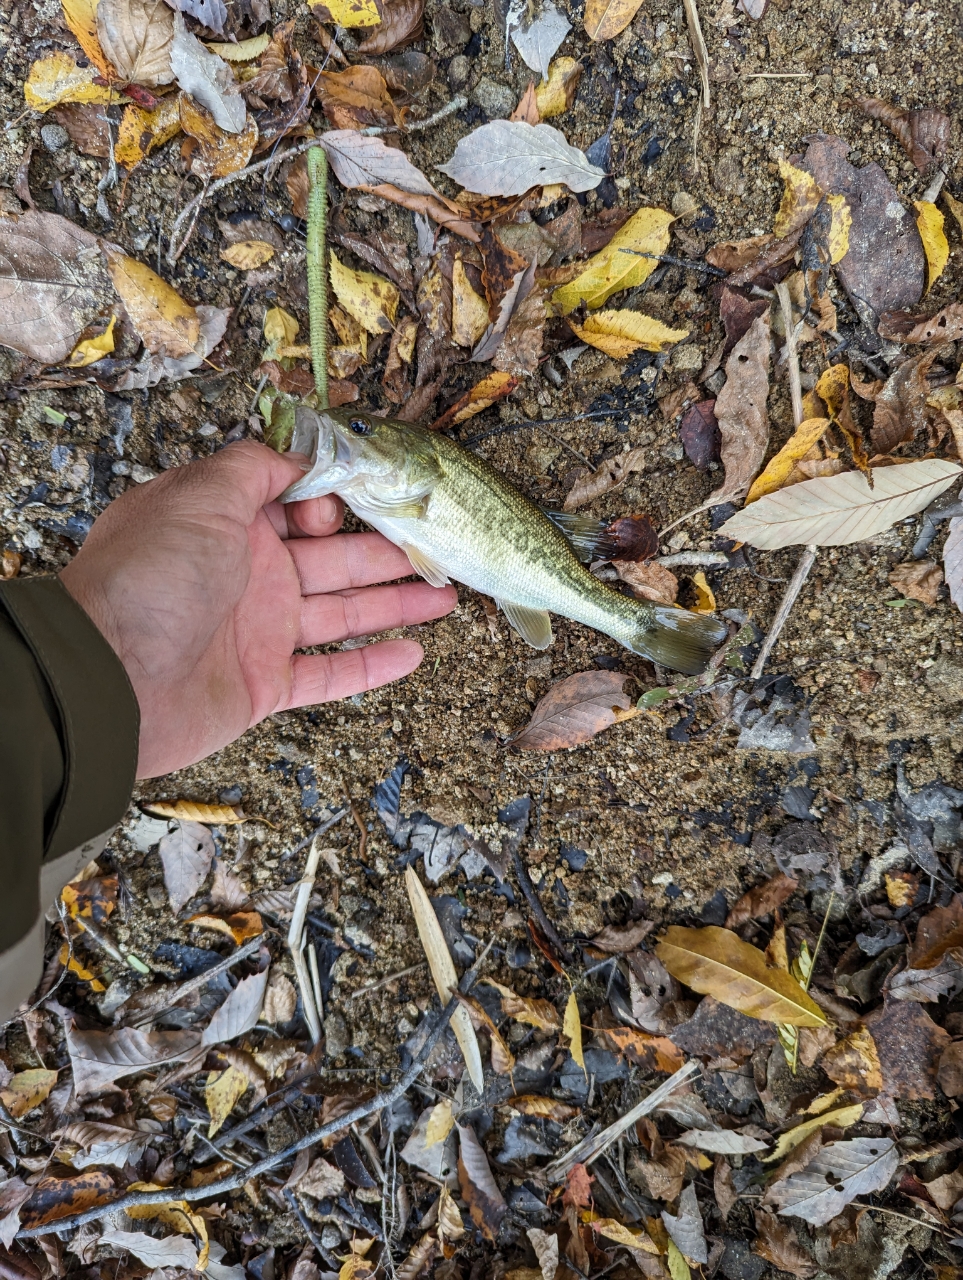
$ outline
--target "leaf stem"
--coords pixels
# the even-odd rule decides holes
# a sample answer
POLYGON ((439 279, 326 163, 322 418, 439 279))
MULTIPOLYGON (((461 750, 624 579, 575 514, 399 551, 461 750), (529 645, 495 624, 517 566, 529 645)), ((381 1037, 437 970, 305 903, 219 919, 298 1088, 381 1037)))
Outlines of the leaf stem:
POLYGON ((327 409, 329 404, 328 377, 328 302, 326 248, 327 190, 327 156, 322 146, 314 146, 307 153, 307 166, 309 186, 306 249, 306 267, 308 292, 311 357, 316 393, 320 408, 327 409))

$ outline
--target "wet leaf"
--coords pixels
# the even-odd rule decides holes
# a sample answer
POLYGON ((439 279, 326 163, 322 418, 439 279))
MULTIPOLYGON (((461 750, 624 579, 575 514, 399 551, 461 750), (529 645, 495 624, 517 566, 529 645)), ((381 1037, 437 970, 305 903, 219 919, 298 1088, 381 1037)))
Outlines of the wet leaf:
POLYGON ((963 948, 953 948, 946 952, 937 965, 928 969, 905 969, 889 981, 889 994, 893 999, 917 1002, 934 1002, 945 996, 953 997, 963 989, 963 948))
POLYGON ((520 750, 552 751, 574 746, 587 741, 622 718, 619 713, 628 711, 633 704, 623 691, 626 677, 623 673, 604 671, 583 671, 555 683, 538 703, 530 721, 511 741, 520 750))
POLYGON ((468 1205, 472 1220, 487 1240, 492 1241, 496 1238, 502 1219, 507 1211, 507 1206, 496 1183, 484 1152, 471 1126, 458 1125, 459 1142, 458 1176, 462 1197, 468 1205))
POLYGON ((773 229, 777 237, 784 238, 796 232, 809 221, 823 197, 823 192, 809 173, 792 165, 785 160, 779 159, 779 169, 784 185, 782 201, 776 216, 773 229))
POLYGON ((66 1044, 73 1070, 74 1086, 79 1098, 98 1092, 119 1078, 175 1062, 180 1062, 195 1056, 201 1048, 200 1036, 194 1031, 155 1031, 146 1033, 128 1027, 107 1031, 79 1031, 72 1022, 65 1025, 66 1044))
POLYGON ((708 1251, 702 1218, 699 1208, 694 1183, 689 1183, 680 1195, 677 1215, 670 1214, 667 1210, 663 1210, 661 1216, 670 1237, 688 1262, 702 1264, 708 1262, 708 1251))
POLYGON ((962 613, 963 611, 963 518, 959 517, 950 520, 948 533, 944 547, 944 572, 951 600, 962 613))
POLYGON ((700 929, 671 926, 657 947, 656 954, 671 975, 700 993, 707 994, 747 1015, 789 1025, 814 1027, 826 1025, 825 1015, 795 979, 782 970, 767 968, 763 953, 727 930, 712 926, 700 929))
POLYGON ((929 292, 942 274, 949 259, 949 247, 944 228, 944 216, 931 201, 913 201, 918 214, 917 225, 923 244, 928 270, 927 292, 929 292))
POLYGON ((543 80, 548 77, 550 62, 571 28, 569 21, 551 0, 543 0, 536 13, 533 7, 522 3, 518 0, 512 0, 507 17, 506 24, 512 41, 525 63, 530 69, 538 72, 543 80))
POLYGON ((473 289, 461 260, 456 258, 453 265, 452 278, 452 340, 461 346, 473 349, 489 326, 489 312, 487 302, 473 289))
POLYGON ((397 310, 400 295, 398 289, 388 281, 373 273, 353 269, 342 264, 332 250, 329 255, 331 287, 345 311, 350 315, 369 333, 375 335, 391 331, 397 310))
POLYGON ((684 1132, 674 1140, 679 1145, 693 1147, 707 1152, 729 1155, 742 1155, 767 1150, 770 1144, 757 1138, 731 1130, 699 1130, 693 1129, 684 1132))
POLYGON ((44 1102, 57 1081, 59 1071, 43 1068, 32 1068, 14 1074, 0 1093, 0 1099, 11 1115, 16 1119, 25 1115, 44 1102))
POLYGON ((798 888, 799 883, 796 878, 780 872, 763 883, 746 892, 731 908, 725 922, 726 929, 735 929, 750 920, 754 920, 771 914, 787 900, 798 888))
POLYGON ((767 1193, 767 1200, 777 1205, 779 1213, 800 1217, 815 1226, 825 1225, 857 1197, 882 1190, 888 1185, 899 1164, 899 1151, 891 1138, 858 1138, 831 1143, 823 1148, 805 1169, 771 1185, 767 1193))
POLYGON ((907 109, 890 104, 877 98, 858 94, 853 96, 856 105, 867 115, 882 122, 890 129, 920 173, 926 173, 945 156, 948 147, 951 119, 943 112, 930 108, 907 109))
POLYGON ((567 1002, 562 1025, 562 1035, 569 1040, 569 1049, 573 1059, 585 1073, 584 1052, 583 1054, 581 1020, 575 992, 571 992, 567 1002))
POLYGON ((501 196, 521 195, 536 186, 562 183, 577 193, 594 189, 605 176, 604 171, 589 162, 583 152, 570 145, 558 130, 547 124, 532 125, 504 120, 493 120, 459 140, 453 157, 447 164, 436 167, 468 190, 482 195, 501 196))
POLYGON ((630 585, 634 595, 638 598, 664 604, 674 604, 677 598, 679 587, 678 580, 672 572, 663 566, 655 563, 616 562, 614 566, 620 579, 630 585))
POLYGON ((386 82, 380 72, 373 66, 357 66, 338 72, 324 72, 320 75, 316 91, 327 119, 335 130, 350 130, 373 126, 400 125, 402 117, 388 91, 386 82))
POLYGON ((216 1012, 201 1037, 203 1045, 215 1045, 234 1039, 252 1029, 259 1020, 269 975, 269 968, 241 980, 216 1012))
POLYGON ((803 422, 783 447, 766 465, 764 469, 753 482, 745 499, 747 505, 768 494, 783 488, 789 480, 797 464, 820 441, 831 424, 829 418, 813 418, 803 422))
POLYGON ((170 83, 174 77, 171 62, 172 42, 174 38, 174 16, 164 0, 98 0, 95 11, 96 35, 106 60, 115 70, 117 79, 126 84, 131 83, 153 88, 170 83))
MULTIPOLYGON (((98 73, 95 66, 81 68, 69 54, 57 51, 33 62, 24 85, 24 98, 29 108, 43 113, 62 103, 108 104, 124 100, 117 92, 106 86, 94 83, 98 73)), ((46 217, 56 216, 47 213, 46 217)))
POLYGON ((182 821, 171 831, 162 837, 158 847, 158 851, 164 870, 164 878, 172 911, 176 915, 200 889, 209 874, 215 851, 214 842, 207 828, 198 823, 182 821))
POLYGON ((358 46, 358 53, 367 56, 387 53, 421 37, 423 29, 424 0, 383 0, 384 15, 380 24, 371 31, 358 46))
POLYGON ((102 333, 94 337, 83 340, 76 345, 67 362, 67 367, 72 368, 87 367, 114 352, 114 329, 116 322, 116 316, 112 316, 108 325, 102 333))
POLYGON ((193 98, 211 114, 217 126, 228 133, 239 134, 244 130, 247 117, 247 107, 228 64, 209 50, 192 34, 187 31, 182 17, 178 12, 174 17, 174 33, 170 53, 170 65, 179 87, 193 98))
POLYGON ((917 600, 931 607, 937 603, 938 593, 943 581, 942 570, 931 560, 919 560, 896 565, 890 572, 887 579, 890 585, 897 589, 904 597, 917 600))
POLYGON ((200 320, 195 309, 184 301, 170 286, 149 268, 106 244, 104 249, 112 281, 140 338, 149 351, 175 357, 192 355, 200 334, 200 320))
POLYGON ((566 315, 584 302, 591 309, 600 307, 614 293, 641 285, 658 265, 654 257, 641 256, 645 254, 663 254, 669 245, 669 227, 674 220, 671 214, 657 208, 641 208, 616 233, 604 248, 588 261, 583 271, 572 281, 555 290, 552 301, 566 315), (634 252, 622 252, 623 248, 634 252))
POLYGON ((142 1232, 130 1232, 111 1227, 101 1232, 98 1243, 131 1254, 147 1266, 156 1268, 173 1267, 195 1270, 198 1260, 197 1248, 188 1240, 176 1235, 159 1239, 142 1232))
POLYGON ((643 447, 628 450, 605 461, 593 472, 579 476, 565 499, 562 510, 570 512, 598 497, 613 491, 626 481, 631 473, 644 470, 648 462, 648 451, 643 447))
POLYGON ((839 1087, 872 1096, 883 1089, 883 1078, 877 1047, 870 1032, 865 1027, 861 1026, 839 1041, 823 1055, 819 1066, 839 1087))
POLYGON ((755 1210, 755 1221, 757 1237, 753 1242, 753 1251, 768 1261, 779 1270, 794 1275, 799 1280, 812 1280, 819 1269, 799 1242, 793 1229, 788 1223, 782 1223, 773 1215, 764 1210, 755 1210))
POLYGON ((320 22, 329 23, 348 28, 363 28, 377 26, 381 21, 381 15, 376 0, 327 0, 327 3, 314 2, 310 7, 312 12, 320 22))
MULTIPOLYGON (((405 874, 405 882, 417 929, 439 997, 446 1004, 458 987, 457 975, 445 937, 431 901, 413 868, 409 866, 405 874)), ((451 1025, 464 1057, 469 1075, 479 1094, 484 1088, 484 1074, 478 1042, 467 1011, 460 1006, 452 1016, 451 1025)))
POLYGON ((955 463, 933 459, 873 469, 874 486, 871 490, 863 474, 854 472, 802 482, 760 499, 732 517, 717 531, 724 537, 744 541, 763 549, 774 549, 795 544, 842 545, 865 541, 924 508, 957 479, 962 469, 955 463))
POLYGON ((548 78, 535 88, 535 104, 537 113, 542 120, 553 118, 571 109, 575 100, 583 69, 581 62, 569 57, 561 57, 554 60, 550 65, 548 78))
POLYGON ((63 1178, 50 1176, 41 1178, 31 1189, 32 1193, 21 1210, 21 1225, 28 1228, 49 1223, 72 1214, 109 1201, 115 1190, 114 1182, 108 1174, 101 1170, 89 1170, 75 1177, 63 1178))
POLYGON ((613 358, 625 358, 639 349, 655 352, 663 350, 667 345, 680 342, 689 336, 689 330, 673 329, 652 318, 633 311, 604 310, 590 314, 581 325, 569 320, 570 327, 582 341, 601 350, 613 358))
POLYGON ((726 381, 715 401, 714 411, 721 437, 720 455, 725 471, 724 483, 710 495, 708 502, 714 505, 741 500, 746 495, 763 462, 769 438, 769 422, 767 408, 769 385, 770 337, 769 312, 755 319, 743 338, 734 347, 726 363, 726 381))
POLYGON ((228 1066, 224 1071, 209 1073, 205 1088, 205 1101, 211 1120, 208 1130, 208 1137, 213 1137, 223 1125, 246 1090, 249 1082, 245 1074, 232 1066, 228 1066))
POLYGON ((563 1123, 578 1114, 578 1108, 573 1107, 554 1099, 537 1095, 517 1095, 506 1100, 506 1105, 514 1108, 523 1114, 540 1118, 550 1119, 558 1123, 563 1123))
POLYGON ((0 343, 46 365, 66 360, 87 328, 110 311, 110 283, 96 238, 57 214, 32 211, 0 219, 0 343))
POLYGON ((240 270, 248 271, 261 266, 270 260, 275 254, 274 246, 264 241, 259 240, 239 241, 221 250, 219 256, 230 265, 240 270))

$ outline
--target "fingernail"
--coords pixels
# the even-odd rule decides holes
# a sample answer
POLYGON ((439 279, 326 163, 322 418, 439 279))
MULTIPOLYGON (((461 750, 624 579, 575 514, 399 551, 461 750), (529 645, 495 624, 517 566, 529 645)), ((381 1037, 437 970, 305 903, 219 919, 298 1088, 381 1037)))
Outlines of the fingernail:
POLYGON ((335 518, 337 511, 336 503, 334 498, 330 496, 323 496, 317 499, 318 503, 318 518, 323 522, 329 522, 335 518))

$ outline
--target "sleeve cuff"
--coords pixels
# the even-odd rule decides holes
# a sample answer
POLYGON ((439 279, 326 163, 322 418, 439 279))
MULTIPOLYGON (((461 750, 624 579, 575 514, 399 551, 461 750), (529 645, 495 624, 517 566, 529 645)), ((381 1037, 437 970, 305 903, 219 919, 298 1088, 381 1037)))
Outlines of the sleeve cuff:
POLYGON ((127 808, 135 779, 139 736, 139 708, 121 661, 90 618, 56 577, 11 580, 0 584, 3 605, 32 652, 45 677, 59 713, 65 760, 65 781, 46 839, 44 861, 61 857, 118 822, 127 808))

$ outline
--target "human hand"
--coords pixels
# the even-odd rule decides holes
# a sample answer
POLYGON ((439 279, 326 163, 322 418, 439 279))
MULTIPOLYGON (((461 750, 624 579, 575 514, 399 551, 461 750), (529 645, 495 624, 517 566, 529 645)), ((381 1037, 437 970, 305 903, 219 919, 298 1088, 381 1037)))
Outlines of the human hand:
POLYGON ((436 589, 423 582, 391 583, 412 573, 407 556, 378 533, 338 534, 344 507, 336 497, 322 497, 284 506, 273 500, 303 473, 301 458, 279 454, 259 443, 242 441, 122 494, 97 520, 79 553, 60 575, 65 587, 87 612, 119 656, 132 683, 141 711, 138 777, 156 776, 188 765, 227 745, 270 713, 338 699, 399 679, 414 670, 424 657, 420 644, 409 640, 391 640, 329 655, 299 655, 296 650, 437 618, 451 611, 458 599, 452 587, 436 589))

